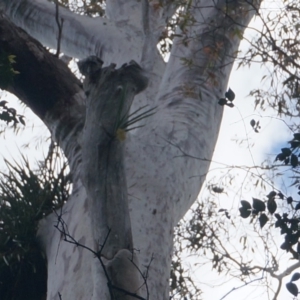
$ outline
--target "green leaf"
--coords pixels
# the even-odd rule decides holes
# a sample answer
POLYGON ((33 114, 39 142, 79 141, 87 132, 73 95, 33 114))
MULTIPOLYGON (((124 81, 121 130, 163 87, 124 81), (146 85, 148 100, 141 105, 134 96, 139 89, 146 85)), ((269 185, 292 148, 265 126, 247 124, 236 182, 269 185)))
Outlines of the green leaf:
POLYGON ((276 201, 272 198, 267 201, 267 206, 268 210, 270 213, 271 214, 272 214, 276 211, 277 207, 276 201))
POLYGON ((9 62, 12 63, 16 63, 16 59, 15 61, 16 56, 14 55, 9 55, 8 58, 9 62))
POLYGON ((244 207, 247 209, 251 209, 251 205, 248 201, 244 200, 241 200, 241 204, 243 208, 244 207))
POLYGON ((291 150, 288 148, 282 148, 281 151, 285 156, 287 156, 291 155, 291 150))
POLYGON ((285 242, 279 247, 283 250, 287 250, 288 251, 290 247, 290 245, 286 242, 285 242))
POLYGON ((19 117, 19 121, 21 124, 25 126, 26 124, 24 120, 24 116, 17 116, 19 117))
POLYGON ((296 281, 300 279, 300 273, 296 272, 297 273, 294 273, 291 279, 291 283, 293 281, 296 281))
POLYGON ((276 220, 281 220, 282 219, 280 215, 281 214, 276 213, 274 216, 278 219, 276 220))
POLYGON ((297 234, 293 234, 289 232, 288 232, 285 237, 286 242, 290 244, 288 245, 295 245, 298 241, 298 234, 296 233, 297 234))
POLYGON ((254 198, 253 199, 253 209, 254 209, 258 212, 260 212, 265 211, 266 207, 265 203, 261 200, 254 198))
POLYGON ((292 153, 290 162, 293 168, 296 168, 294 167, 298 166, 298 159, 296 155, 294 153, 293 155, 292 153))
POLYGON ((229 101, 233 101, 235 98, 235 93, 229 88, 227 92, 226 91, 225 96, 229 101))
POLYGON ((251 212, 251 205, 248 201, 244 200, 241 200, 241 204, 242 206, 243 207, 239 208, 240 214, 242 218, 248 218, 250 216, 251 212))
POLYGON ((274 191, 272 191, 267 195, 268 199, 274 199, 274 197, 278 194, 274 191))
POLYGON ((19 73, 17 71, 13 69, 12 65, 15 63, 14 56, 10 55, 2 50, 1 49, 0 56, 0 88, 4 89, 8 87, 11 83, 12 82, 15 75, 15 74, 19 73))
POLYGON ((5 105, 9 102, 5 100, 1 100, 3 101, 0 101, 0 106, 2 107, 7 106, 5 105))
POLYGON ((280 192, 278 192, 277 195, 282 201, 284 199, 284 195, 280 192))
POLYGON ((281 153, 277 155, 275 159, 275 161, 279 160, 280 161, 284 161, 286 157, 283 153, 281 153))
POLYGON ((291 146, 291 148, 294 148, 292 149, 297 148, 300 146, 300 142, 298 141, 291 140, 293 141, 289 141, 289 142, 291 146))
POLYGON ((218 104, 222 106, 225 106, 223 105, 227 104, 227 100, 225 98, 221 98, 220 100, 219 98, 218 104))
POLYGON ((251 210, 246 208, 247 207, 241 207, 240 209, 239 207, 240 214, 242 218, 248 218, 250 216, 251 212, 251 210))
POLYGON ((266 223, 267 223, 269 219, 266 215, 267 214, 262 213, 259 218, 260 227, 263 228, 266 223))
POLYGON ((290 282, 286 284, 286 287, 289 292, 296 297, 298 294, 298 288, 294 283, 290 282))
POLYGON ((250 122, 250 124, 253 128, 256 124, 256 122, 253 118, 250 122))

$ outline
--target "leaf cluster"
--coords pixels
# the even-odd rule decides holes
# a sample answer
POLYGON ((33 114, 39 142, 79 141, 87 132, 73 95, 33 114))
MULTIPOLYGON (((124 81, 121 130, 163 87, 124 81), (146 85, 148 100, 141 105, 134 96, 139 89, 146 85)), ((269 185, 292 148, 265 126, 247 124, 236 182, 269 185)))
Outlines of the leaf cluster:
POLYGON ((184 256, 187 255, 188 258, 195 256, 191 263, 199 269, 199 265, 209 263, 215 271, 220 274, 228 272, 232 268, 231 257, 224 246, 230 234, 227 227, 229 223, 233 225, 229 213, 226 209, 218 209, 218 206, 213 198, 209 198, 195 203, 190 216, 182 220, 175 229, 174 239, 174 248, 172 265, 170 279, 171 294, 173 295, 172 299, 201 299, 202 292, 200 287, 196 283, 190 271, 192 265, 186 265, 184 256))
POLYGON ((13 80, 15 75, 19 74, 19 72, 15 70, 14 71, 13 65, 15 62, 15 57, 14 55, 10 55, 7 53, 3 51, 0 51, 0 88, 2 89, 6 89, 8 86, 13 80))
POLYGON ((253 118, 250 122, 251 127, 253 128, 254 132, 258 133, 261 128, 260 123, 259 121, 255 121, 253 118))
POLYGON ((291 164, 292 168, 296 168, 297 167, 299 163, 299 159, 297 158, 300 156, 300 152, 297 156, 294 152, 299 152, 300 143, 300 133, 296 133, 295 132, 294 137, 290 142, 289 140, 290 146, 290 148, 282 148, 280 153, 276 156, 275 161, 279 161, 284 162, 285 165, 291 164))
POLYGON ((1 100, 3 101, 0 101, 0 120, 4 121, 8 126, 8 124, 12 124, 13 128, 16 128, 17 124, 20 123, 25 126, 26 124, 24 118, 25 118, 23 115, 17 114, 17 110, 11 107, 7 107, 7 103, 9 103, 5 100, 1 100))
POLYGON ((297 272, 293 274, 291 279, 289 283, 286 284, 286 287, 289 292, 296 297, 297 297, 299 292, 298 293, 298 288, 296 284, 293 283, 293 281, 296 281, 300 279, 300 273, 297 272))
MULTIPOLYGON (((269 222, 274 225, 274 227, 279 229, 280 233, 283 237, 283 242, 280 246, 281 249, 292 254, 293 259, 299 260, 300 256, 300 201, 295 199, 291 196, 285 196, 282 192, 272 190, 267 196, 267 200, 263 201, 262 200, 253 198, 252 206, 248 201, 242 200, 239 210, 242 218, 247 218, 252 216, 252 219, 258 219, 261 229, 269 222), (287 208, 289 210, 278 209, 278 207, 287 208)), ((298 174, 300 150, 300 133, 295 133, 292 140, 289 142, 290 146, 281 149, 281 152, 276 156, 275 161, 281 162, 285 165, 291 166, 293 171, 298 174)), ((290 293, 297 297, 298 294, 298 287, 292 282, 300 279, 300 273, 295 273, 290 282, 286 284, 286 287, 290 293)), ((292 185, 298 187, 298 195, 300 195, 300 191, 299 176, 295 176, 296 180, 292 185)))
POLYGON ((238 67, 243 66, 249 66, 255 63, 266 67, 266 71, 261 80, 264 81, 263 88, 254 90, 249 94, 255 98, 255 107, 259 107, 263 110, 269 107, 273 108, 279 115, 284 115, 292 117, 299 117, 300 91, 300 76, 299 72, 300 60, 300 49, 299 30, 300 26, 298 21, 300 17, 300 2, 296 0, 288 0, 280 2, 278 9, 266 8, 257 9, 254 5, 253 7, 256 11, 256 19, 261 25, 260 29, 254 28, 248 28, 253 34, 245 35, 244 39, 250 44, 246 51, 241 51, 238 60, 239 60, 238 67))
POLYGON ((221 98, 218 100, 218 104, 222 106, 226 105, 232 108, 233 107, 234 107, 233 101, 235 98, 235 93, 229 88, 227 92, 225 92, 225 98, 221 98))
POLYGON ((57 170, 57 165, 54 160, 54 151, 40 166, 40 170, 33 170, 30 166, 29 162, 23 156, 23 164, 6 162, 8 169, 8 173, 1 173, 0 180, 0 299, 8 300, 29 299, 41 299, 42 295, 46 293, 46 280, 47 276, 46 263, 46 259, 40 248, 39 243, 36 238, 39 220, 63 204, 66 200, 69 194, 70 186, 70 180, 66 175, 67 165, 63 164, 59 170, 57 170))
POLYGON ((286 197, 280 192, 271 191, 267 196, 268 200, 267 201, 263 201, 259 199, 253 198, 252 206, 248 201, 242 200, 241 203, 241 207, 239 208, 240 214, 242 218, 247 218, 251 216, 258 219, 261 229, 271 220, 267 215, 266 210, 270 215, 274 215, 275 218, 274 223, 275 228, 279 228, 281 233, 284 237, 284 243, 279 247, 282 249, 292 253, 294 259, 298 259, 300 256, 300 244, 299 240, 300 236, 300 216, 298 212, 300 208, 300 201, 294 201, 292 196, 286 197), (281 213, 275 213, 277 209, 277 201, 284 201, 291 206, 293 212, 290 216, 287 212, 281 213), (293 202, 297 202, 296 206, 293 206, 293 202), (292 248, 297 244, 296 249, 292 248))

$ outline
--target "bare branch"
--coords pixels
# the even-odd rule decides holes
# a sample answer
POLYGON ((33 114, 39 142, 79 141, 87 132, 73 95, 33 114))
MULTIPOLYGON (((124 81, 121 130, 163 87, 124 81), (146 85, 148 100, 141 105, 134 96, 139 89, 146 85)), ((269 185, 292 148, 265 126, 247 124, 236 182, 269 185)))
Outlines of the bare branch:
MULTIPOLYGON (((101 246, 100 250, 97 252, 91 248, 77 241, 69 232, 66 224, 61 215, 54 211, 57 217, 57 223, 54 227, 61 233, 67 243, 69 243, 87 250, 93 254, 99 261, 101 265, 107 280, 107 286, 109 290, 111 299, 115 299, 113 290, 121 292, 125 296, 130 296, 136 299, 145 300, 149 300, 149 292, 147 289, 147 299, 142 297, 137 294, 124 289, 113 284, 113 280, 110 275, 106 265, 103 260, 102 252, 107 242, 111 232, 109 228, 105 238, 104 242, 101 246)), ((132 259, 130 261, 138 271, 138 272, 142 273, 138 267, 132 259)), ((145 285, 147 286, 146 278, 143 276, 145 280, 145 285)), ((61 300, 62 298, 61 293, 58 293, 61 300)), ((128 278, 124 278, 124 280, 128 280, 128 278)), ((150 263, 148 267, 149 269, 150 263)))
MULTIPOLYGON (((69 56, 79 58, 84 58, 90 55, 96 55, 105 61, 111 62, 112 60, 120 64, 135 58, 138 57, 142 40, 140 35, 129 26, 123 25, 119 26, 114 22, 106 18, 99 17, 93 18, 73 13, 61 6, 59 10, 60 19, 63 19, 64 29, 61 39, 61 51, 69 56), (121 53, 127 56, 119 63, 118 58, 122 57, 121 53), (115 57, 112 59, 113 53, 115 53, 115 57), (131 36, 129 40, 127 36, 131 36)), ((17 26, 21 26, 26 30, 35 38, 45 45, 53 49, 57 48, 57 22, 55 17, 56 13, 55 5, 48 1, 22 0, 5 0, 4 11, 17 26)))
POLYGON ((55 56, 58 57, 59 57, 61 44, 62 33, 63 25, 63 18, 59 18, 59 5, 58 0, 55 1, 56 10, 55 17, 58 28, 57 48, 55 56))
POLYGON ((237 287, 232 288, 232 289, 221 298, 219 299, 221 300, 225 299, 227 296, 233 292, 235 292, 235 291, 244 287, 252 283, 257 281, 261 281, 264 277, 264 275, 263 275, 259 278, 257 278, 250 281, 246 282, 243 284, 237 287))

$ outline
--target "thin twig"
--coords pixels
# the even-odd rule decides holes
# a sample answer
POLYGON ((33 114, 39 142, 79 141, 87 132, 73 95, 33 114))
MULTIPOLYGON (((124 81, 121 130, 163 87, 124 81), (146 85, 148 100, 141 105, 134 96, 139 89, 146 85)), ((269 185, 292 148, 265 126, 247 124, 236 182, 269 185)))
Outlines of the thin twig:
POLYGON ((221 298, 219 299, 221 300, 225 299, 228 295, 235 291, 248 285, 256 281, 259 281, 263 279, 264 278, 264 274, 259 278, 257 278, 252 280, 248 282, 246 282, 242 285, 238 287, 234 287, 221 298))
POLYGON ((152 254, 149 264, 146 266, 146 270, 144 274, 136 264, 133 259, 133 252, 132 250, 132 255, 131 262, 138 271, 143 279, 144 282, 143 283, 140 287, 140 288, 144 285, 146 289, 146 293, 147 297, 146 300, 149 300, 150 295, 148 286, 147 282, 149 270, 151 264, 154 259, 154 255, 152 254))
POLYGON ((56 22, 58 27, 58 35, 57 48, 55 56, 58 57, 59 57, 60 51, 61 42, 62 34, 63 24, 64 20, 63 18, 59 19, 59 7, 58 0, 56 0, 55 3, 56 10, 55 15, 56 22))
POLYGON ((148 270, 153 259, 153 255, 148 266, 147 267, 146 275, 143 275, 140 270, 132 260, 132 262, 137 268, 144 280, 144 283, 146 287, 147 293, 147 299, 144 298, 140 296, 135 293, 132 293, 126 290, 113 285, 111 279, 110 279, 104 263, 101 257, 101 254, 108 239, 111 231, 111 229, 108 229, 108 232, 105 238, 104 242, 101 246, 99 251, 95 251, 91 248, 80 243, 68 232, 67 226, 61 215, 58 215, 56 211, 53 212, 57 215, 57 224, 53 226, 64 236, 64 241, 65 241, 78 247, 80 247, 89 251, 97 257, 103 269, 105 276, 107 279, 107 284, 109 291, 111 299, 114 299, 113 293, 112 289, 119 291, 124 292, 125 295, 128 295, 140 300, 148 300, 149 298, 149 292, 146 280, 147 280, 148 274, 148 270))
POLYGON ((123 292, 125 295, 129 295, 137 299, 143 300, 147 300, 146 299, 140 296, 135 293, 132 293, 126 290, 113 285, 108 283, 108 286, 113 289, 123 292))

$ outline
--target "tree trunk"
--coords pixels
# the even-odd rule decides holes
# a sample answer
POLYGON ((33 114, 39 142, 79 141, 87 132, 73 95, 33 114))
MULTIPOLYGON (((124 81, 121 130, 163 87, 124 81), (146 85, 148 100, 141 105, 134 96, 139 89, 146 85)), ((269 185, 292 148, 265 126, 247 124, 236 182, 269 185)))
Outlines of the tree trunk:
MULTIPOLYGON (((61 7, 59 16, 64 19, 61 44, 63 53, 80 58, 94 54, 104 61, 105 66, 115 63, 119 67, 133 59, 144 68, 144 73, 139 75, 150 79, 147 89, 135 96, 129 115, 145 105, 149 105, 144 110, 155 108, 155 113, 134 125, 145 125, 128 132, 124 141, 108 147, 106 139, 104 147, 100 136, 115 136, 116 132, 102 126, 106 116, 100 111, 109 90, 113 98, 124 88, 113 74, 107 85, 106 95, 102 97, 101 90, 92 91, 95 106, 90 105, 91 94, 86 97, 79 82, 65 66, 25 33, 2 18, 0 26, 0 48, 16 56, 17 63, 15 69, 21 73, 8 89, 15 94, 41 118, 49 129, 53 138, 63 150, 69 162, 73 180, 73 192, 62 210, 46 217, 40 224, 39 234, 48 259, 48 299, 95 299, 112 299, 111 288, 98 255, 105 238, 105 226, 109 227, 114 235, 111 249, 103 257, 104 264, 109 265, 109 261, 121 256, 119 269, 125 267, 128 272, 120 273, 128 280, 133 278, 131 267, 139 261, 137 267, 141 272, 148 271, 148 277, 143 287, 136 290, 135 283, 125 289, 145 299, 168 299, 170 265, 172 253, 173 228, 195 200, 207 173, 220 127, 223 109, 218 103, 218 99, 224 96, 235 55, 238 49, 241 35, 255 13, 254 1, 251 5, 242 1, 189 1, 177 30, 169 60, 166 66, 157 52, 156 45, 166 23, 166 18, 174 13, 176 7, 172 1, 162 1, 161 5, 156 1, 110 0, 107 4, 107 19, 93 19, 73 14, 61 7), (123 172, 123 159, 119 161, 118 169, 109 173, 124 186, 127 181, 127 190, 111 188, 111 196, 120 193, 121 199, 114 198, 119 209, 113 209, 103 194, 105 189, 103 167, 98 161, 100 156, 108 159, 109 155, 115 155, 113 162, 124 156, 124 179, 123 172), (134 250, 135 257, 128 261, 128 254, 134 250), (120 242, 119 233, 125 238, 120 242), (72 240, 65 243, 66 237, 72 240), (126 249, 125 255, 120 249, 126 249)), ((9 18, 17 25, 22 26, 31 35, 50 47, 57 48, 57 25, 55 21, 55 6, 43 0, 1 0, 0 4, 9 18)), ((129 92, 130 101, 138 90, 129 92)), ((129 75, 129 87, 133 84, 129 75)), ((95 85, 102 81, 97 77, 95 85)))

